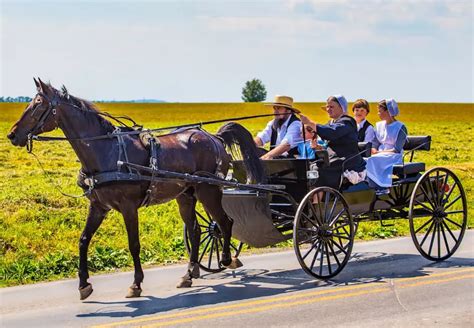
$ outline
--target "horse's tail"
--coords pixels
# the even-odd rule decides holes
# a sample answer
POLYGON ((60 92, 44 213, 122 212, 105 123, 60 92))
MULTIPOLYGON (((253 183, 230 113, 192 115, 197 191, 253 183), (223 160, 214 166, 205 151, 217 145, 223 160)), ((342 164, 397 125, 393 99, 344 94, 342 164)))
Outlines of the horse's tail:
POLYGON ((240 124, 234 122, 230 122, 220 127, 216 135, 221 138, 234 156, 237 152, 236 146, 238 146, 243 159, 247 174, 251 180, 257 183, 264 183, 266 179, 263 167, 259 158, 258 151, 251 134, 240 124))

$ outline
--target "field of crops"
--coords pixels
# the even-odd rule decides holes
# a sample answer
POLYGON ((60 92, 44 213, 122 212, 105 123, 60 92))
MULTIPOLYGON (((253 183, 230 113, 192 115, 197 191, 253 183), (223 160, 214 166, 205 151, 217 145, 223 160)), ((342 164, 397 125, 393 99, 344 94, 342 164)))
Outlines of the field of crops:
MULTIPOLYGON (((84 224, 88 205, 86 199, 74 199, 61 196, 43 174, 35 158, 23 149, 13 147, 5 136, 21 113, 26 104, 12 104, 0 103, 0 286, 5 286, 75 276, 78 259, 78 240, 84 224)), ((472 104, 430 104, 402 103, 400 119, 405 123, 410 135, 431 135, 433 139, 431 152, 418 152, 416 160, 425 161, 428 167, 443 166, 450 168, 460 177, 468 196, 469 212, 473 213, 474 205, 472 194, 474 187, 474 110, 472 104)), ((267 113, 268 109, 260 104, 225 103, 201 104, 101 104, 97 107, 113 114, 127 114, 146 127, 157 127, 209 120, 267 113)), ((182 224, 174 201, 167 204, 140 210, 141 252, 142 263, 149 265, 176 262, 186 257, 182 234, 182 224)), ((89 250, 91 272, 114 270, 131 266, 125 228, 122 218, 116 213, 111 213, 95 235, 89 250)), ((64 192, 80 194, 81 190, 76 185, 76 177, 79 165, 69 144, 63 142, 41 143, 36 142, 34 151, 55 183, 59 185, 64 192)), ((394 226, 382 227, 376 223, 364 223, 359 227, 357 237, 361 239, 384 238, 408 234, 407 222, 396 222, 394 226)), ((327 115, 320 109, 321 103, 295 104, 306 114, 318 122, 327 122, 327 115)), ((267 120, 263 118, 242 122, 254 134, 263 127, 267 120)), ((373 122, 377 121, 375 103, 368 119, 373 122)), ((210 132, 214 132, 220 124, 206 127, 210 132)), ((468 226, 473 227, 472 214, 468 226)), ((61 134, 57 130, 54 135, 61 134)))

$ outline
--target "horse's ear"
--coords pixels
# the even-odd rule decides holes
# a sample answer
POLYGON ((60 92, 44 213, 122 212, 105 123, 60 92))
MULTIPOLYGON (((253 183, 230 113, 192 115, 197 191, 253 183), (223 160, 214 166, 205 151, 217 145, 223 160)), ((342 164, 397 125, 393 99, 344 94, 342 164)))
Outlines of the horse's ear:
POLYGON ((46 84, 39 78, 38 79, 40 85, 39 89, 40 87, 40 92, 42 92, 47 95, 52 93, 52 91, 50 87, 46 84))
POLYGON ((37 89, 39 92, 40 86, 40 85, 38 81, 34 78, 33 79, 34 81, 37 89))

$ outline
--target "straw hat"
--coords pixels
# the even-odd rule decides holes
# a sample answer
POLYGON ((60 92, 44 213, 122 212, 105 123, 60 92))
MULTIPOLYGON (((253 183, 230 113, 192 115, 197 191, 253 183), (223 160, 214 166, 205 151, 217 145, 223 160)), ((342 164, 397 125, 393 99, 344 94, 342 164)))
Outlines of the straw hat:
POLYGON ((269 106, 278 106, 287 108, 291 110, 295 113, 299 114, 300 112, 301 111, 293 107, 293 98, 288 96, 276 95, 273 103, 267 103, 264 105, 269 106))

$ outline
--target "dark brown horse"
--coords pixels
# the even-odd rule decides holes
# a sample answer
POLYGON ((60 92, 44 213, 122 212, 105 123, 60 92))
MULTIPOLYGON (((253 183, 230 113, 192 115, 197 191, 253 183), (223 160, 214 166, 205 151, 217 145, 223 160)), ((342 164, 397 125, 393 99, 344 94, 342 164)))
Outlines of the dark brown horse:
MULTIPOLYGON (((88 247, 92 237, 109 211, 113 209, 122 213, 127 231, 130 251, 133 259, 135 272, 133 283, 129 289, 127 297, 136 297, 141 295, 141 285, 144 276, 139 257, 140 250, 138 216, 138 208, 142 206, 148 190, 148 204, 159 204, 174 199, 178 202, 180 214, 188 229, 191 243, 191 253, 187 271, 176 287, 189 287, 192 283, 192 278, 199 278, 198 254, 199 250, 200 232, 195 213, 196 202, 200 201, 222 231, 224 241, 220 264, 227 266, 234 265, 230 252, 230 243, 232 222, 224 211, 221 204, 222 192, 220 187, 202 183, 189 183, 181 181, 157 181, 152 183, 141 180, 126 181, 120 180, 96 185, 87 196, 90 201, 89 211, 86 224, 79 241, 80 262, 79 267, 79 288, 81 300, 87 298, 92 292, 92 286, 89 282, 87 258, 88 247)), ((20 118, 13 126, 8 136, 13 145, 23 147, 27 145, 29 135, 36 135, 60 128, 78 156, 82 167, 80 176, 85 177, 95 176, 107 172, 114 174, 125 172, 125 168, 117 166, 117 161, 125 155, 129 162, 145 166, 150 165, 150 151, 143 144, 137 134, 120 134, 120 138, 113 135, 117 130, 90 102, 71 96, 64 87, 59 91, 39 80, 35 80, 37 93, 20 118), (105 135, 114 136, 109 138, 90 138, 105 135)), ((229 167, 230 157, 225 148, 238 145, 243 155, 249 176, 257 182, 262 181, 263 171, 250 133, 237 123, 228 123, 219 129, 218 133, 214 136, 200 129, 189 129, 159 137, 160 146, 157 166, 161 169, 175 172, 188 173, 204 172, 209 174, 226 175, 229 167)), ((83 188, 87 188, 82 177, 79 182, 83 188)))

